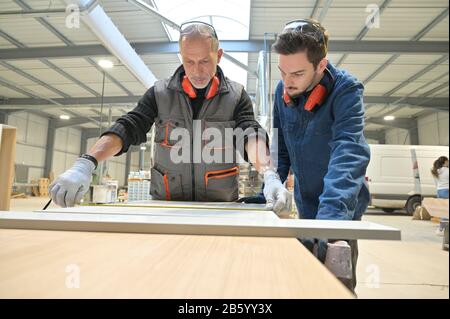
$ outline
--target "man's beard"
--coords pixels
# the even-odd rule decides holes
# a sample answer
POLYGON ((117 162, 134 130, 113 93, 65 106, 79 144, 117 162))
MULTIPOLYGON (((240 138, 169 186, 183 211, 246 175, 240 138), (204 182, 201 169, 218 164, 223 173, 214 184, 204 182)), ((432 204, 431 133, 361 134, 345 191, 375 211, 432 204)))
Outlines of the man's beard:
POLYGON ((316 85, 317 84, 315 84, 318 73, 315 70, 314 72, 313 78, 312 80, 306 89, 300 92, 293 95, 288 94, 291 99, 295 99, 301 96, 310 92, 316 85))

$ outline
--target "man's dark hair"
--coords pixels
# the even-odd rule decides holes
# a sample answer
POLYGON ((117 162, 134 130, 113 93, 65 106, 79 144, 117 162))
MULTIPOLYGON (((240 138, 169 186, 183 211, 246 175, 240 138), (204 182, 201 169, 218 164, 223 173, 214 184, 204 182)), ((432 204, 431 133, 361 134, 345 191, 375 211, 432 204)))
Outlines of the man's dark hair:
POLYGON ((276 41, 272 46, 273 49, 276 53, 284 55, 290 55, 306 51, 308 59, 314 66, 316 68, 322 59, 326 57, 328 49, 328 32, 319 22, 312 20, 307 20, 311 22, 311 26, 306 26, 302 29, 289 29, 282 32, 278 37, 276 41))

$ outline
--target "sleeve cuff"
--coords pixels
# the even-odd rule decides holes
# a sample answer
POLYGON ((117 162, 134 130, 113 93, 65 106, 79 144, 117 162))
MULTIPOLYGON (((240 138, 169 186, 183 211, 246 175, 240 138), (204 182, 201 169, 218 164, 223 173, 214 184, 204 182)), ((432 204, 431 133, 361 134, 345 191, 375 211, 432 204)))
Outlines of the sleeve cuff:
POLYGON ((116 154, 113 156, 119 156, 127 152, 131 144, 127 143, 126 135, 126 130, 124 126, 119 123, 116 123, 112 126, 106 131, 102 133, 100 137, 101 137, 107 134, 113 134, 119 137, 122 141, 123 145, 122 144, 122 149, 116 154))

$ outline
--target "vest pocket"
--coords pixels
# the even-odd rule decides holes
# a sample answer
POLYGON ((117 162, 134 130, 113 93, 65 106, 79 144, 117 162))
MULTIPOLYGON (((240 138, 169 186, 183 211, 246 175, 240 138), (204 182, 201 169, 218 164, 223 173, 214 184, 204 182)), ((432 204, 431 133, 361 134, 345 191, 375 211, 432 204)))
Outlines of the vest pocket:
POLYGON ((162 172, 159 168, 153 167, 151 170, 151 194, 153 199, 162 200, 184 200, 181 176, 180 174, 166 173, 162 172))
POLYGON ((239 167, 236 166, 228 169, 211 171, 205 173, 205 180, 206 196, 208 201, 219 201, 228 202, 237 200, 239 195, 238 188, 239 171, 239 167))
POLYGON ((183 119, 165 119, 167 120, 159 119, 155 119, 155 136, 154 141, 161 146, 166 147, 171 147, 175 145, 179 140, 180 142, 181 137, 185 132, 185 124, 183 119))

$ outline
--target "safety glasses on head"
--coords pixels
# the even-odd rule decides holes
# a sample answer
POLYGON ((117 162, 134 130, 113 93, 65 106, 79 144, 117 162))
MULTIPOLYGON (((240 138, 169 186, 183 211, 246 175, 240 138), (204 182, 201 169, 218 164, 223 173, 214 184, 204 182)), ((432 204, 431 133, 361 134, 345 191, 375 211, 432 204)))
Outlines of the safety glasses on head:
POLYGON ((298 32, 304 34, 313 38, 321 44, 325 44, 325 38, 324 34, 320 25, 310 20, 302 19, 297 19, 299 20, 294 20, 287 23, 286 24, 282 32, 283 33, 290 31, 298 32))
POLYGON ((180 34, 181 36, 192 32, 196 29, 193 27, 197 27, 200 32, 206 32, 216 39, 218 39, 218 37, 215 29, 212 25, 202 21, 187 21, 189 22, 185 22, 180 25, 180 34))

